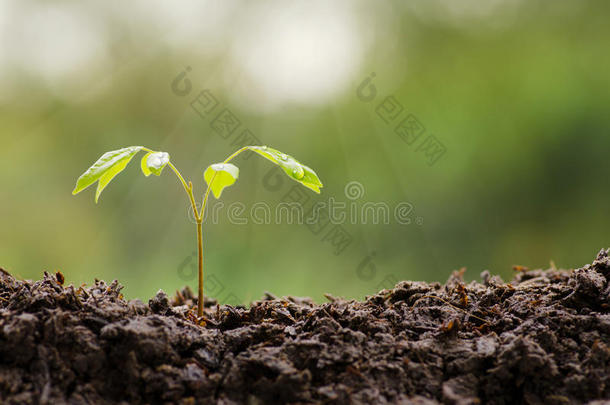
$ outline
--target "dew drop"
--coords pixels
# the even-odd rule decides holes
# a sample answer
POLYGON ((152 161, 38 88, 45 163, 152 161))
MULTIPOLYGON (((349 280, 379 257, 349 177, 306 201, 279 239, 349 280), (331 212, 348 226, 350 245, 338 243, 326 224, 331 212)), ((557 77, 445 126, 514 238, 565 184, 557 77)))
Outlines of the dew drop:
POLYGON ((298 167, 293 168, 292 172, 294 176, 298 179, 302 179, 304 176, 304 171, 302 167, 300 166, 296 166, 298 167))
POLYGON ((287 160, 287 155, 285 154, 281 154, 281 160, 285 160, 283 161, 287 160))
POLYGON ((268 146, 264 145, 263 147, 262 145, 262 150, 266 151, 268 148, 268 146))

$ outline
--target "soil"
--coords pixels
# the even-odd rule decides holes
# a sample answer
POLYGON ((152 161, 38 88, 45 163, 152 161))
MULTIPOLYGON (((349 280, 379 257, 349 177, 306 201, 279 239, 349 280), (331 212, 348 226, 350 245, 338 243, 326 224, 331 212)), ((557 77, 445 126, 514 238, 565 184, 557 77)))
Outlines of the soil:
POLYGON ((521 404, 603 404, 610 396, 610 250, 602 250, 593 263, 576 270, 528 270, 517 266, 514 280, 508 284, 484 271, 481 282, 464 283, 461 272, 454 272, 446 284, 404 281, 361 302, 327 296, 329 302, 318 305, 308 298, 285 297, 278 299, 269 294, 247 307, 218 306, 213 300, 207 300, 204 319, 194 317, 196 298, 187 287, 171 298, 161 291, 147 303, 122 298, 120 284, 96 280, 93 286, 64 286, 62 274, 45 274, 42 280, 34 282, 17 280, 5 271, 0 271, 0 400, 1 404, 126 403, 219 404, 387 404, 521 404))

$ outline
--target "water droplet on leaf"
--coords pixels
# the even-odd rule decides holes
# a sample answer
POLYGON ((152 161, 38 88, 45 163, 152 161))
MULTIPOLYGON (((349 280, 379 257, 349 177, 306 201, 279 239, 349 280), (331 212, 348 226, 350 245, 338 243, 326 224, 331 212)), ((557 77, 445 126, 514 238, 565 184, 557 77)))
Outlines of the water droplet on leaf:
POLYGON ((156 152, 150 154, 146 162, 149 168, 153 168, 157 170, 158 170, 165 166, 169 161, 169 154, 165 152, 156 152))
POLYGON ((295 177, 300 180, 301 179, 304 177, 304 171, 302 167, 300 166, 296 166, 298 167, 293 168, 292 172, 295 177))

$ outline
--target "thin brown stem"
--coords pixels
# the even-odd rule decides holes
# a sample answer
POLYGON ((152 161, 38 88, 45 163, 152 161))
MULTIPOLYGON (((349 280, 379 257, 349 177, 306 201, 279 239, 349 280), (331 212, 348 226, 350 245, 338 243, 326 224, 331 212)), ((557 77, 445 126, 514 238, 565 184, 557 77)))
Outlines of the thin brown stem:
POLYGON ((202 218, 203 208, 200 215, 196 205, 193 193, 193 185, 191 181, 187 183, 176 167, 169 161, 168 165, 180 180, 189 198, 197 224, 198 263, 198 317, 203 316, 203 245, 202 222, 202 218))
POLYGON ((203 243, 202 222, 198 219, 197 226, 198 255, 198 308, 197 312, 199 318, 203 316, 203 300, 204 302, 203 293, 203 243))
POLYGON ((223 163, 227 163, 238 155, 246 150, 250 149, 249 148, 248 146, 241 148, 232 154, 227 158, 225 160, 223 163))
MULTIPOLYGON (((196 205, 193 193, 193 185, 191 181, 187 182, 176 167, 169 161, 168 165, 178 178, 189 198, 196 221, 198 250, 198 317, 203 316, 203 241, 202 224, 203 212, 204 207, 202 206, 200 213, 196 205)), ((155 152, 147 148, 143 148, 143 150, 151 153, 155 152)), ((206 195, 209 191, 209 186, 206 195)))
POLYGON ((209 194, 211 190, 211 186, 213 183, 218 173, 214 173, 210 182, 210 183, 207 188, 202 201, 200 217, 202 220, 204 217, 204 212, 207 202, 209 194))
MULTIPOLYGON (((197 211, 192 192, 192 183, 189 182, 188 188, 177 170, 172 166, 171 166, 178 176, 183 182, 191 200, 191 203, 193 207, 197 221, 198 256, 198 310, 197 314, 199 318, 203 316, 203 303, 204 299, 203 288, 203 237, 202 226, 205 210, 211 187, 216 177, 216 172, 210 181, 203 197, 200 212, 197 211)), ((248 149, 248 147, 243 147, 229 156, 223 163, 227 163, 232 159, 242 152, 248 149)))

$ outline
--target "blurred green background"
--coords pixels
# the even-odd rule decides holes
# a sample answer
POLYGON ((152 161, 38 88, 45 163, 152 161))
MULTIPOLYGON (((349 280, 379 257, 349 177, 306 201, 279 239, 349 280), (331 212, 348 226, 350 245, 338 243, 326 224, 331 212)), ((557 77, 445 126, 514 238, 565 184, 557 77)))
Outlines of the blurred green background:
MULTIPOLYGON (((331 2, 235 1, 165 2, 59 2, 5 1, 0 7, 0 266, 23 278, 40 279, 43 270, 61 270, 71 283, 119 279, 127 296, 148 299, 160 288, 170 292, 186 284, 195 288, 195 226, 188 220, 186 195, 169 169, 160 177, 145 178, 140 172, 138 158, 107 188, 96 207, 93 188, 72 197, 75 179, 105 151, 135 144, 169 152, 181 172, 194 182, 197 193, 203 193, 203 168, 230 155, 241 132, 247 128, 262 142, 293 155, 316 170, 326 186, 320 196, 308 192, 311 201, 384 202, 391 208, 404 201, 413 205, 409 224, 375 224, 347 221, 341 225, 349 242, 339 254, 327 235, 333 224, 316 234, 304 224, 234 224, 223 214, 205 229, 207 292, 224 302, 249 302, 270 291, 278 295, 307 295, 321 302, 323 293, 360 298, 402 279, 445 281, 452 270, 467 266, 466 279, 477 279, 484 268, 510 280, 513 265, 548 268, 550 259, 559 267, 572 268, 591 262, 599 249, 608 246, 610 150, 610 13, 608 1, 495 0, 490 2, 440 0, 331 2), (396 125, 410 113, 426 130, 411 146, 395 133, 396 125), (226 107, 241 123, 226 139, 213 129, 212 120, 226 107), (209 116, 201 117, 190 105, 205 88, 219 103, 209 116), (444 153, 430 156, 422 145, 433 134, 444 153), (345 193, 347 183, 357 182, 364 195, 351 201, 345 193), (373 88, 364 86, 370 101, 356 90, 374 72, 373 88), (175 78, 188 68, 187 82, 175 78), (395 110, 384 103, 392 95, 395 110)), ((226 206, 239 201, 249 208, 257 202, 278 205, 296 183, 271 178, 271 163, 255 156, 239 162, 241 177, 220 199, 226 206)))

